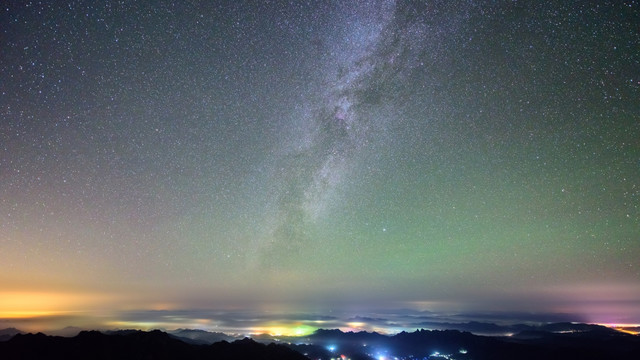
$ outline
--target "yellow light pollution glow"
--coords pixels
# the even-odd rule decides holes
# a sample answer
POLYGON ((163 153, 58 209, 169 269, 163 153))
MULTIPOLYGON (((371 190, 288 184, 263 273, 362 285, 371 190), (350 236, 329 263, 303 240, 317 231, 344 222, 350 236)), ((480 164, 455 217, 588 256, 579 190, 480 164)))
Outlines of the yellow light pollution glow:
POLYGON ((273 336, 306 336, 311 334, 318 329, 307 325, 296 323, 298 324, 273 324, 251 328, 250 333, 255 335, 266 334, 273 336))

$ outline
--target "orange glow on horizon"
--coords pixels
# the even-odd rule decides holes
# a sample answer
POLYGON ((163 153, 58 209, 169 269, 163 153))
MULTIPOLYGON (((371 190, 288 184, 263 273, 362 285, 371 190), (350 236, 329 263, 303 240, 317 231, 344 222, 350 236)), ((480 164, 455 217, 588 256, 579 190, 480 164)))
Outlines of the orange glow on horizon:
POLYGON ((53 316, 62 314, 64 312, 48 311, 8 311, 0 310, 0 319, 22 319, 33 318, 53 316))
POLYGON ((6 291, 0 293, 0 318, 12 319, 23 318, 29 318, 60 315, 89 310, 102 303, 107 300, 107 296, 102 296, 95 294, 86 294, 62 292, 26 291, 6 291))
POLYGON ((608 327, 621 332, 633 335, 640 335, 640 331, 636 330, 630 330, 630 328, 640 329, 640 324, 597 324, 599 325, 608 327))

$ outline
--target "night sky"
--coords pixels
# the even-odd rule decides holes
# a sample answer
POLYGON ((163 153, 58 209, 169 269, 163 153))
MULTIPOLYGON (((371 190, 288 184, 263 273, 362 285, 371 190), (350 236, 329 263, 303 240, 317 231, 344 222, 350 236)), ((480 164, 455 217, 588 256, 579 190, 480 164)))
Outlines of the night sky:
POLYGON ((392 331, 411 328, 424 319, 496 319, 504 321, 550 321, 556 319, 603 323, 640 323, 640 2, 634 1, 377 1, 2 1, 0 19, 0 324, 24 329, 72 325, 112 327, 191 327, 261 331, 334 327, 392 331))

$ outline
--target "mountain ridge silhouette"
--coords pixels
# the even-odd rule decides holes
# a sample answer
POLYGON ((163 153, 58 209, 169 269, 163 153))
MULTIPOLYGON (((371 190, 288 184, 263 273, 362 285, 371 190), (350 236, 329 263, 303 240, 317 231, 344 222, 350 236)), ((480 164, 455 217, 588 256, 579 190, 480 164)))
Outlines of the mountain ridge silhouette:
POLYGON ((138 330, 82 331, 74 337, 51 336, 41 333, 27 335, 16 329, 0 329, 0 333, 15 334, 10 340, 0 342, 0 359, 105 359, 212 359, 229 360, 234 359, 295 360, 349 358, 353 360, 368 360, 384 358, 413 359, 435 359, 445 355, 450 359, 460 360, 543 359, 576 359, 587 360, 606 359, 633 360, 640 359, 640 336, 627 334, 604 326, 583 324, 559 323, 532 327, 511 336, 484 336, 457 330, 419 330, 391 335, 385 335, 374 332, 349 332, 321 329, 307 336, 291 338, 269 339, 264 337, 239 339, 230 342, 226 340, 209 343, 202 339, 213 339, 222 333, 208 333, 202 330, 179 329, 170 333, 158 330, 146 331, 138 330), (201 338, 197 339, 179 336, 180 333, 201 338))

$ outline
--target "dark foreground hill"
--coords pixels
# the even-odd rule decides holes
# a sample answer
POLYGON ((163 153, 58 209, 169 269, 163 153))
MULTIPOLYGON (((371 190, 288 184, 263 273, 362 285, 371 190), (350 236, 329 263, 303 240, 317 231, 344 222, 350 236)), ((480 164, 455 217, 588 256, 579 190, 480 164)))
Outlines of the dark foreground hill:
POLYGON ((270 345, 261 344, 249 339, 239 340, 232 343, 224 341, 209 345, 201 345, 189 344, 177 339, 166 333, 159 331, 144 332, 136 331, 119 334, 108 335, 95 331, 84 331, 74 337, 68 338, 40 334, 20 334, 16 335, 8 341, 0 343, 0 359, 12 360, 45 359, 63 359, 67 360, 82 359, 98 359, 103 360, 122 359, 210 359, 229 360, 233 359, 298 360, 309 360, 301 354, 281 345, 270 344, 270 345))
POLYGON ((69 359, 197 359, 224 360, 239 359, 287 360, 332 359, 371 360, 384 359, 413 360, 489 360, 516 359, 520 360, 561 359, 599 360, 603 359, 640 360, 640 336, 626 334, 604 327, 592 325, 571 326, 568 331, 566 326, 554 325, 549 327, 527 330, 514 335, 501 337, 481 336, 455 330, 420 330, 410 333, 404 332, 391 336, 368 332, 346 333, 339 330, 319 330, 310 336, 281 340, 278 345, 260 343, 250 339, 239 340, 232 342, 222 341, 211 344, 203 344, 209 335, 200 332, 194 333, 181 331, 181 335, 197 335, 197 339, 181 337, 160 331, 147 332, 135 330, 127 330, 102 333, 95 331, 84 331, 72 338, 34 334, 22 334, 14 329, 8 329, 17 334, 7 341, 0 343, 0 359, 69 359))

